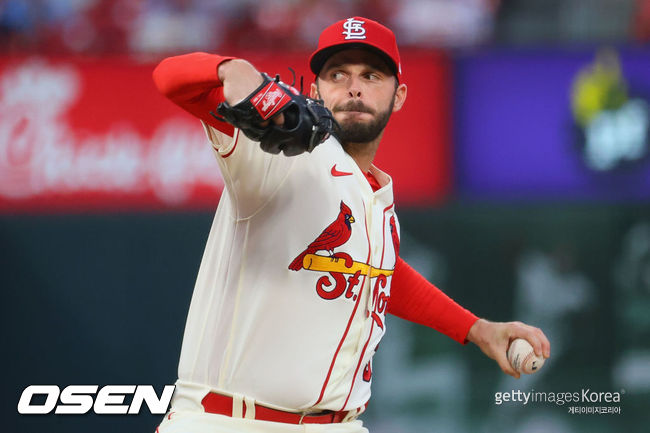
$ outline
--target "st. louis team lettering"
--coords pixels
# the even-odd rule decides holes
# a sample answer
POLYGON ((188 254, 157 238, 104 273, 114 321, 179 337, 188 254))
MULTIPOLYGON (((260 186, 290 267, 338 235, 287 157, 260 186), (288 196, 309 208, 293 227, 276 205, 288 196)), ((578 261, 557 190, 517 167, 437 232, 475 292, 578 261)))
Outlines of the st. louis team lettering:
POLYGON ((366 21, 357 20, 353 18, 348 18, 343 24, 344 32, 343 30, 342 34, 346 35, 345 39, 366 39, 365 35, 366 31, 363 25, 366 21))
POLYGON ((376 280, 373 291, 373 303, 374 307, 371 315, 374 321, 379 328, 384 329, 383 317, 384 317, 386 307, 390 296, 385 294, 386 293, 380 289, 386 288, 387 278, 385 274, 379 274, 376 280))

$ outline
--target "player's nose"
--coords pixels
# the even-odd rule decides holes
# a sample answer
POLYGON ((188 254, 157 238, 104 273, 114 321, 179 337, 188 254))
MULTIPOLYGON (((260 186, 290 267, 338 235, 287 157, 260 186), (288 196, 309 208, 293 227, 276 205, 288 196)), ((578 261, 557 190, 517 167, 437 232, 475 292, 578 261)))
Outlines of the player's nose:
POLYGON ((361 83, 359 78, 355 76, 351 76, 349 80, 348 89, 349 96, 352 98, 361 98, 361 83))

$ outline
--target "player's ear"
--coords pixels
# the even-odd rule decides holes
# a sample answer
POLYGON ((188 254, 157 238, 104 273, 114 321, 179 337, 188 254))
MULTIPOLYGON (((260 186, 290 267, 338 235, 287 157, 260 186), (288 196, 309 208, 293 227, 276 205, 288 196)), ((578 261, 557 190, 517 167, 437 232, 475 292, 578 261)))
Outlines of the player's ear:
POLYGON ((395 91, 395 99, 393 108, 393 112, 395 112, 399 111, 402 107, 406 99, 407 95, 407 88, 406 84, 402 83, 403 84, 399 84, 395 91))
POLYGON ((321 99, 319 93, 317 84, 315 82, 311 84, 310 89, 310 98, 315 99, 321 99))

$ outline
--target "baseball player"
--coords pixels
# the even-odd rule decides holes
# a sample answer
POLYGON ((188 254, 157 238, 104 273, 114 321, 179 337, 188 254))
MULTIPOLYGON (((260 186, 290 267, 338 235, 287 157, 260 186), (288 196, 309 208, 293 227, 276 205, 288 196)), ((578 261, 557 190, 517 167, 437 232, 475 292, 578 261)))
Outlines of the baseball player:
POLYGON ((188 54, 164 59, 154 71, 154 82, 165 96, 201 120, 223 176, 225 184, 200 267, 185 328, 175 392, 171 408, 156 431, 161 432, 368 432, 357 418, 365 409, 370 397, 373 356, 386 329, 385 314, 389 313, 436 329, 460 343, 474 342, 508 374, 518 377, 505 358, 509 341, 517 337, 528 339, 537 353, 549 357, 551 347, 541 330, 518 322, 496 323, 475 317, 422 277, 399 257, 399 223, 395 210, 391 177, 372 164, 390 114, 402 108, 408 92, 402 80, 400 58, 394 34, 380 23, 359 16, 338 21, 323 31, 317 48, 308 61, 315 76, 308 99, 293 88, 256 70, 254 66, 242 59, 203 53, 188 54))

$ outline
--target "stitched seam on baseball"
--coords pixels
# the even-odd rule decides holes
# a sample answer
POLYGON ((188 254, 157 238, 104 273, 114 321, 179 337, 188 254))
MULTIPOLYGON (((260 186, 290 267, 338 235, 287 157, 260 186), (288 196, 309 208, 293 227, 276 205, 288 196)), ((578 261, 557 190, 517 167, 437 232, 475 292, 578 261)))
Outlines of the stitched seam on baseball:
POLYGON ((533 351, 527 354, 527 355, 524 359, 521 365, 521 372, 528 373, 532 372, 531 371, 528 367, 528 364, 531 359, 534 355, 533 351))

